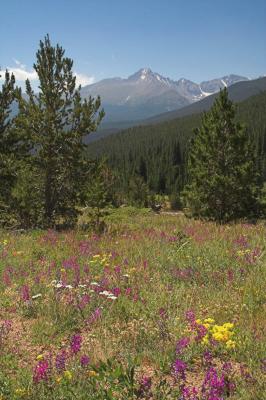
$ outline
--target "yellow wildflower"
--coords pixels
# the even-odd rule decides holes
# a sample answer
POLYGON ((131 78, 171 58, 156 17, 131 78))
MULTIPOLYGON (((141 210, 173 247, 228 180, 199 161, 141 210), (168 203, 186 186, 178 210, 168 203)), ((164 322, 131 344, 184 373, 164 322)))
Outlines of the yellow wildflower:
POLYGON ((39 354, 38 356, 37 354, 36 360, 40 361, 41 360, 44 358, 43 354, 39 354))
POLYGON ((224 341, 224 337, 223 333, 219 332, 214 332, 216 333, 212 333, 214 334, 212 335, 215 340, 218 341, 224 341))
POLYGON ((205 335, 202 340, 201 343, 205 345, 208 345, 209 344, 209 340, 208 335, 205 335))
POLYGON ((15 390, 15 394, 19 396, 24 396, 26 394, 26 390, 23 388, 18 388, 15 390))
POLYGON ((56 376, 56 381, 59 385, 62 380, 62 377, 58 376, 57 378, 56 376))
POLYGON ((88 374, 90 377, 94 377, 98 375, 96 371, 90 370, 89 372, 88 370, 88 374))
POLYGON ((212 318, 206 318, 205 320, 204 318, 204 323, 212 324, 216 321, 212 318))
POLYGON ((71 380, 72 378, 72 374, 69 370, 65 370, 67 371, 64 371, 64 376, 67 380, 71 380))
POLYGON ((229 349, 234 349, 236 346, 236 342, 232 340, 229 339, 226 343, 226 348, 229 349))
POLYGON ((227 329, 233 329, 234 325, 233 323, 227 323, 223 324, 223 328, 224 327, 227 329))

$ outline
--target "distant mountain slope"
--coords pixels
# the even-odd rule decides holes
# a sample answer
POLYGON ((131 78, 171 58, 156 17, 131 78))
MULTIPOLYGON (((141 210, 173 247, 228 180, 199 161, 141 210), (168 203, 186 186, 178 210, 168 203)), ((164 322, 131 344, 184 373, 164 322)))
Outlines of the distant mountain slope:
POLYGON ((183 78, 176 81, 172 80, 152 71, 148 68, 144 68, 125 79, 117 78, 105 79, 94 84, 83 87, 81 93, 84 98, 100 95, 106 114, 105 123, 117 121, 139 120, 148 118, 160 113, 178 109, 186 106, 202 99, 216 92, 221 88, 232 85, 236 82, 249 80, 245 77, 236 75, 231 75, 198 84, 183 78))
MULTIPOLYGON (((162 121, 169 120, 184 116, 198 113, 209 110, 218 94, 218 93, 211 95, 196 103, 190 105, 181 109, 165 113, 160 114, 154 117, 150 118, 143 122, 146 124, 152 123, 156 123, 162 121)), ((250 97, 266 90, 266 77, 262 77, 255 80, 244 81, 240 82, 234 84, 228 88, 229 96, 232 101, 239 102, 244 100, 250 97)))
MULTIPOLYGON (((184 116, 176 119, 168 120, 155 124, 146 125, 132 127, 124 131, 89 144, 88 149, 88 153, 90 157, 106 157, 109 161, 110 166, 120 173, 124 182, 128 182, 133 175, 138 174, 145 170, 145 179, 150 188, 156 192, 172 193, 182 187, 185 175, 184 171, 187 146, 188 141, 192 137, 194 129, 200 125, 201 121, 201 113, 195 113, 188 116, 184 116)), ((237 112, 236 117, 238 121, 245 124, 249 133, 254 139, 258 157, 258 163, 263 173, 264 180, 266 180, 266 90, 237 104, 237 112)))
MULTIPOLYGON (((136 121, 134 120, 119 122, 114 121, 111 123, 105 120, 103 122, 96 133, 89 136, 87 142, 91 142, 108 136, 108 135, 116 133, 133 126, 140 125, 146 125, 155 124, 164 121, 175 119, 181 117, 199 113, 209 110, 218 94, 216 93, 201 100, 180 109, 165 113, 156 115, 155 117, 136 121)), ((266 77, 265 77, 253 80, 237 82, 228 88, 229 96, 234 102, 239 102, 259 93, 266 90, 266 77)))

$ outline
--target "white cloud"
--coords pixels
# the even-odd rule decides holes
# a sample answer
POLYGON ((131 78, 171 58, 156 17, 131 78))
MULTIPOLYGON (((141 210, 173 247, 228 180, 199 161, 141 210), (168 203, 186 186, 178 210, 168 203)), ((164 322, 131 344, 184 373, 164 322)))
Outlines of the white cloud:
MULTIPOLYGON (((17 82, 19 83, 20 81, 24 83, 27 78, 31 81, 38 81, 38 76, 35 70, 28 70, 26 69, 26 65, 22 64, 19 60, 15 59, 14 58, 15 67, 6 67, 6 68, 9 72, 14 74, 17 82)), ((94 83, 94 77, 79 73, 75 72, 74 73, 75 77, 76 75, 76 84, 79 85, 83 86, 94 83)), ((5 73, 5 69, 1 70, 3 71, 0 70, 0 76, 1 74, 0 80, 4 80, 5 73)))
POLYGON ((93 83, 95 79, 93 76, 87 76, 89 75, 82 74, 75 72, 74 74, 76 77, 76 84, 78 85, 85 86, 93 83))
MULTIPOLYGON (((19 61, 15 59, 14 60, 16 67, 6 67, 7 70, 11 73, 13 73, 16 79, 16 81, 23 81, 23 82, 27 79, 31 80, 32 81, 36 81, 38 78, 36 71, 32 69, 33 70, 28 70, 26 69, 26 65, 23 64, 19 61)), ((2 76, 0 79, 4 79, 5 70, 1 70, 0 73, 2 76)))

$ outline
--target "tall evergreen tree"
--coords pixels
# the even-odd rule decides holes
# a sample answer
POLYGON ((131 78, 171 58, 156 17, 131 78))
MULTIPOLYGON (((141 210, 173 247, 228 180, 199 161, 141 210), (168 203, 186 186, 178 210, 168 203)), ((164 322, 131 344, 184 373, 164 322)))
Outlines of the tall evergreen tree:
POLYGON ((12 104, 17 96, 20 95, 20 91, 15 86, 15 76, 7 71, 5 71, 4 82, 0 91, 0 183, 0 223, 2 224, 6 223, 10 216, 11 206, 11 192, 16 180, 16 162, 19 157, 19 142, 21 138, 15 132, 13 128, 13 119, 11 114, 12 110, 12 104))
POLYGON ((139 171, 138 171, 140 176, 142 177, 145 182, 147 182, 147 169, 146 162, 143 156, 141 156, 139 163, 139 171))
POLYGON ((257 200, 259 192, 257 167, 256 167, 254 147, 243 126, 235 122, 235 107, 228 97, 228 93, 225 88, 220 93, 211 110, 203 116, 201 127, 196 130, 188 158, 188 181, 183 193, 183 203, 190 211, 193 216, 224 222, 254 215, 258 210, 258 204, 257 200))
POLYGON ((41 43, 36 55, 37 59, 34 68, 39 78, 39 92, 35 94, 28 79, 26 83, 27 99, 20 99, 19 106, 19 114, 16 120, 16 128, 22 131, 27 135, 32 148, 32 156, 29 165, 39 185, 39 189, 43 224, 47 227, 52 227, 59 221, 74 221, 77 214, 76 206, 81 199, 81 191, 82 185, 87 176, 87 162, 84 156, 84 139, 91 132, 96 130, 104 114, 100 109, 100 98, 95 99, 91 98, 82 100, 80 92, 80 87, 76 88, 76 78, 72 70, 73 62, 70 58, 65 57, 65 52, 60 45, 52 46, 48 34, 41 43))

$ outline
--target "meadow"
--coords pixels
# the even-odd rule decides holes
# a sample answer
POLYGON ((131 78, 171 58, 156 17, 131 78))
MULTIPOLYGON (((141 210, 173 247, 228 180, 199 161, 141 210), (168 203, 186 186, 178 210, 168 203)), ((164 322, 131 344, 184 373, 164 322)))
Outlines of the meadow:
POLYGON ((188 219, 181 215, 158 215, 144 209, 123 208, 113 211, 107 218, 108 231, 100 236, 80 230, 62 232, 48 231, 12 232, 0 231, 0 399, 56 400, 119 399, 232 400, 266 400, 266 253, 266 228, 265 223, 220 225, 188 219))

